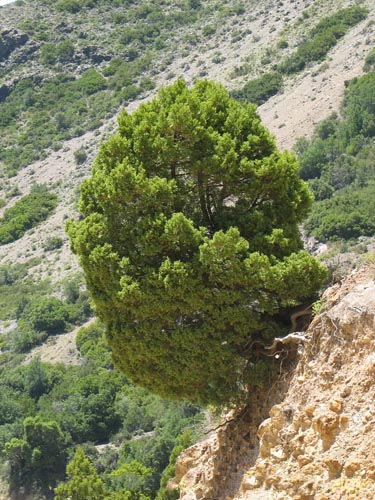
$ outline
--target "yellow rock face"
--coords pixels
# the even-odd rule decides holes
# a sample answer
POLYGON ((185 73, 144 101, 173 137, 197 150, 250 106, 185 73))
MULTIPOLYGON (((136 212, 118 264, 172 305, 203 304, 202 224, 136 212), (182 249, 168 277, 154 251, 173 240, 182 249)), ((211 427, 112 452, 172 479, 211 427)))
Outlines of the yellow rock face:
POLYGON ((367 268, 351 276, 341 285, 328 290, 323 298, 327 304, 326 310, 312 322, 307 333, 308 342, 290 378, 283 374, 286 390, 282 398, 283 384, 279 384, 266 396, 277 403, 269 407, 269 418, 265 415, 267 407, 261 392, 253 396, 252 406, 238 417, 231 415, 232 420, 211 437, 211 446, 204 448, 203 443, 199 444, 201 453, 187 450, 180 460, 189 462, 189 469, 182 478, 181 499, 223 500, 227 498, 238 500, 369 500, 375 499, 375 395, 375 296, 374 269, 367 268), (194 477, 195 485, 186 480, 194 477))

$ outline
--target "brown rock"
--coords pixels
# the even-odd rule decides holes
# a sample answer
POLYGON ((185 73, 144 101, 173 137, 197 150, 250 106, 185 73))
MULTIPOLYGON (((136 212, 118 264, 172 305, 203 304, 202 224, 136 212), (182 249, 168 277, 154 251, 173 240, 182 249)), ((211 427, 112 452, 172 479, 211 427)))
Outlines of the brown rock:
POLYGON ((312 462, 313 458, 313 456, 304 454, 305 455, 299 455, 297 459, 298 461, 299 466, 302 467, 312 462))
POLYGON ((329 477, 330 480, 335 479, 340 476, 342 469, 342 464, 337 458, 331 457, 325 457, 323 461, 324 466, 327 468, 329 477))
POLYGON ((317 416, 313 420, 314 429, 319 435, 322 441, 323 450, 329 449, 332 445, 336 437, 338 431, 339 419, 338 415, 331 411, 327 411, 329 412, 317 416))
POLYGON ((334 412, 339 414, 340 413, 342 412, 343 406, 343 402, 340 400, 334 399, 336 400, 331 400, 329 403, 329 409, 334 412))
POLYGON ((346 462, 344 466, 344 471, 345 475, 349 478, 352 478, 356 473, 358 471, 361 469, 362 464, 361 460, 357 459, 351 459, 346 462))

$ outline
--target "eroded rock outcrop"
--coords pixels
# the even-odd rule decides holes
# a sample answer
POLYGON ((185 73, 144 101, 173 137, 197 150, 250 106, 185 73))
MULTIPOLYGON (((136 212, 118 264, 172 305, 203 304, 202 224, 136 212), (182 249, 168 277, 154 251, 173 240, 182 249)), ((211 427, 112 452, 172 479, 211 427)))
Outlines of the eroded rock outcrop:
MULTIPOLYGON (((260 423, 256 431, 256 418, 247 424, 244 420, 236 429, 236 421, 223 427, 205 443, 200 443, 180 456, 181 499, 223 499, 250 500, 257 499, 288 500, 354 500, 375 498, 375 406, 375 270, 368 267, 348 277, 344 282, 327 290, 323 297, 324 311, 315 318, 306 334, 303 353, 290 379, 286 381, 288 389, 282 402, 271 407, 268 419, 260 423), (247 449, 242 437, 247 432, 249 445, 247 449), (228 440, 236 449, 229 449, 228 440), (255 442, 255 431, 260 441, 255 442), (235 455, 239 461, 235 464, 235 455)), ((267 405, 258 394, 259 418, 267 405)))

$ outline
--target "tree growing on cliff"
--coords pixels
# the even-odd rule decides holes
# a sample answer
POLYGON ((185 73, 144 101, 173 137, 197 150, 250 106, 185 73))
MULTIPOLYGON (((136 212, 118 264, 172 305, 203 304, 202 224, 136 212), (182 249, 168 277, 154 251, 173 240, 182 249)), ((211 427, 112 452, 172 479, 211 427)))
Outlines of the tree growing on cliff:
POLYGON ((254 341, 267 342, 285 329, 280 319, 283 310, 311 297, 325 279, 325 270, 315 259, 303 251, 298 228, 311 203, 310 191, 300 178, 297 161, 291 153, 278 151, 273 138, 263 126, 252 105, 239 103, 231 98, 222 86, 208 81, 200 81, 191 89, 180 79, 131 115, 123 112, 119 119, 119 132, 103 144, 93 167, 91 178, 83 182, 80 201, 81 221, 69 222, 68 229, 74 252, 78 254, 100 319, 104 322, 115 362, 133 381, 165 397, 221 404, 235 400, 252 385, 260 382, 265 360, 259 360, 252 346, 254 341))

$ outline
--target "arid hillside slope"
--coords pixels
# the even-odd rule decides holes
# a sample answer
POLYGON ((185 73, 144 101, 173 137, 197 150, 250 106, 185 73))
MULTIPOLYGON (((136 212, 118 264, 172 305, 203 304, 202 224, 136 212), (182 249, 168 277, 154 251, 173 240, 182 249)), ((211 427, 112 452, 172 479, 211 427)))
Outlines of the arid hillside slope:
POLYGON ((322 300, 322 312, 316 316, 306 333, 299 361, 289 380, 280 380, 267 395, 261 411, 250 409, 246 418, 242 415, 219 429, 209 440, 189 449, 180 457, 177 472, 180 476, 181 499, 290 500, 354 500, 375 498, 375 412, 373 402, 375 394, 375 356, 374 352, 375 334, 375 268, 367 267, 351 275, 341 284, 337 284, 326 291, 322 300), (259 425, 256 438, 254 434, 254 423, 267 404, 280 398, 283 384, 289 386, 281 403, 271 406, 268 418, 259 425))
MULTIPOLYGON (((339 2, 328 1, 324 2, 301 0, 274 3, 269 0, 260 2, 248 0, 244 4, 251 15, 243 15, 240 22, 230 20, 208 39, 199 38, 194 48, 188 51, 176 51, 166 68, 160 73, 155 65, 156 88, 145 99, 153 97, 159 88, 182 76, 190 84, 197 78, 207 78, 221 82, 229 89, 238 88, 251 79, 266 71, 281 58, 293 52, 313 24, 311 17, 303 18, 302 14, 307 11, 316 21, 338 9, 353 5, 353 1, 344 0, 339 2), (278 48, 278 42, 284 38, 289 41, 289 48, 283 51, 278 48), (248 73, 237 77, 235 71, 244 67, 248 73), (268 66, 264 66, 266 54, 270 54, 268 66)), ((48 237, 55 234, 65 241, 58 253, 52 252, 29 271, 37 280, 49 276, 56 282, 77 268, 76 260, 70 251, 64 228, 65 220, 73 215, 76 209, 77 189, 83 177, 87 176, 101 141, 116 128, 115 119, 110 119, 98 130, 64 142, 64 147, 58 151, 51 151, 45 159, 35 162, 8 179, 4 178, 0 184, 0 197, 6 199, 6 205, 0 211, 0 215, 21 197, 29 192, 33 183, 43 183, 59 195, 59 205, 54 216, 15 242, 0 246, 0 264, 28 261, 34 257, 44 257, 41 247, 48 237), (87 153, 87 161, 81 165, 75 165, 73 153, 82 147, 87 153), (10 198, 5 194, 14 187, 18 186, 18 194, 10 198)), ((286 78, 283 92, 275 96, 258 109, 264 123, 275 136, 280 149, 291 148, 298 137, 311 135, 315 124, 338 109, 345 89, 345 81, 362 74, 365 57, 375 44, 375 5, 369 0, 362 3, 369 11, 367 18, 349 31, 329 53, 324 64, 320 62, 311 65, 297 75, 286 78)), ((0 24, 9 29, 22 13, 15 4, 0 10, 0 24)), ((129 113, 137 108, 142 101, 137 100, 126 106, 129 113)))

